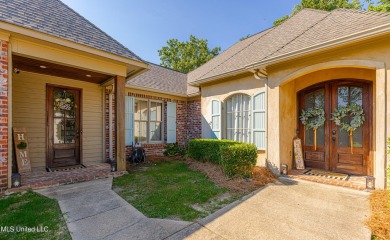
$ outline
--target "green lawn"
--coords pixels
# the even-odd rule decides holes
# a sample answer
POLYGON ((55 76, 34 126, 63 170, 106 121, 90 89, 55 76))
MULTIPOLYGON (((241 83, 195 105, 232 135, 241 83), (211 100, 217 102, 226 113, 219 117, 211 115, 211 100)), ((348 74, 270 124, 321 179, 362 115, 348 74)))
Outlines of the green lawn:
POLYGON ((140 211, 149 217, 156 218, 163 218, 180 219, 189 221, 205 216, 219 208, 223 205, 233 201, 239 197, 229 194, 227 189, 219 188, 202 173, 190 170, 184 162, 162 162, 160 163, 149 163, 141 165, 135 168, 128 174, 114 179, 113 188, 118 194, 140 211))
POLYGON ((71 239, 70 235, 67 229, 65 221, 62 215, 57 201, 40 195, 30 191, 23 193, 19 193, 0 198, 0 239, 71 239), (42 232, 26 232, 26 228, 38 230, 42 232))

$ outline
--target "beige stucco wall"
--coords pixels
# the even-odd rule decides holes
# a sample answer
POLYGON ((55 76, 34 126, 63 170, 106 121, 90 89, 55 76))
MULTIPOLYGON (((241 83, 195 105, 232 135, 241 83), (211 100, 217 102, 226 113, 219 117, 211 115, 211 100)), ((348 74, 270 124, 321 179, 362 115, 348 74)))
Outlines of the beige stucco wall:
MULTIPOLYGON (((257 93, 265 90, 265 85, 264 81, 256 79, 252 75, 250 76, 244 77, 226 81, 223 81, 213 85, 207 86, 203 86, 201 89, 201 102, 202 124, 202 138, 210 138, 211 134, 210 124, 211 120, 211 104, 212 100, 217 100, 221 101, 222 107, 224 109, 224 100, 235 94, 246 94, 252 96, 257 93)), ((265 159, 265 155, 264 151, 259 151, 258 158, 258 165, 264 165, 265 159)), ((222 130, 224 129, 225 123, 225 118, 222 111, 222 130)), ((222 131, 222 139, 225 135, 225 131, 222 131)))
POLYGON ((282 162, 291 165, 292 161, 291 153, 292 149, 292 139, 295 135, 295 131, 297 127, 297 92, 311 85, 321 82, 335 79, 346 78, 353 78, 369 80, 373 81, 373 110, 374 114, 373 118, 374 128, 373 136, 374 142, 374 148, 372 152, 374 163, 374 175, 377 180, 376 184, 379 189, 385 187, 384 167, 386 163, 385 148, 385 137, 390 136, 389 132, 390 116, 386 106, 390 103, 390 99, 386 100, 386 95, 390 93, 389 89, 386 90, 386 81, 390 81, 390 70, 384 67, 390 65, 390 43, 387 38, 363 44, 346 47, 336 50, 320 54, 307 58, 267 67, 267 70, 269 75, 267 84, 268 102, 268 127, 267 158, 270 163, 278 168, 282 162))
POLYGON ((96 163, 103 162, 103 131, 102 88, 100 85, 86 82, 26 72, 22 72, 13 75, 13 100, 12 104, 13 116, 13 127, 25 127, 27 131, 28 137, 31 161, 33 168, 41 168, 46 167, 46 84, 52 84, 83 89, 81 95, 82 101, 82 128, 83 132, 82 137, 82 163, 86 165, 96 163))

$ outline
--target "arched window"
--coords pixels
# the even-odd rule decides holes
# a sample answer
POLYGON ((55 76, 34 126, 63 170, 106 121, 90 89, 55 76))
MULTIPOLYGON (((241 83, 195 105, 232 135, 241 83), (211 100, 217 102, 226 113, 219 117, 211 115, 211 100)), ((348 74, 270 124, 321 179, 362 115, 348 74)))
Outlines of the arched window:
POLYGON ((229 139, 241 142, 251 142, 251 127, 250 123, 251 115, 250 117, 251 109, 250 104, 251 100, 250 96, 243 94, 237 94, 232 96, 226 100, 226 138, 229 139))

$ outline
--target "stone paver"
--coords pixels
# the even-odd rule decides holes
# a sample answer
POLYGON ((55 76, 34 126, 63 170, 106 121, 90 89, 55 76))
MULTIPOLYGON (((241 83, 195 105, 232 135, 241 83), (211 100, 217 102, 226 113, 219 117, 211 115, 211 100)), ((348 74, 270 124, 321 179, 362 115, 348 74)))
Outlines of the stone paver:
POLYGON ((280 182, 269 185, 195 223, 188 222, 147 218, 115 193, 111 190, 112 178, 83 183, 54 187, 36 191, 42 194, 58 200, 73 238, 78 239, 197 239, 205 240, 210 239, 317 239, 356 239, 369 240, 371 235, 369 230, 363 225, 369 213, 368 202, 368 193, 349 189, 302 181, 281 178, 280 182))

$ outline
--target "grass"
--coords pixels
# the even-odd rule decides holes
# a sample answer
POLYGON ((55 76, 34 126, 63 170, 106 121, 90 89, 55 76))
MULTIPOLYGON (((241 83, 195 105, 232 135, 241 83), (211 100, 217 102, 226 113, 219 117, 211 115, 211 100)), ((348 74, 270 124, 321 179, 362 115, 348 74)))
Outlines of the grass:
POLYGON ((62 215, 58 204, 56 200, 45 197, 31 191, 26 191, 28 192, 14 194, 1 198, 0 199, 0 239, 72 239, 67 229, 65 221, 62 215), (21 227, 37 228, 42 232, 31 232, 21 231, 21 227))
POLYGON ((229 193, 227 189, 219 187, 204 174, 200 172, 189 169, 186 163, 174 161, 165 161, 167 162, 149 163, 144 164, 134 168, 129 174, 114 179, 113 187, 116 192, 136 208, 147 216, 153 218, 162 218, 179 219, 189 221, 206 216, 212 212, 237 199, 239 196, 229 193))

